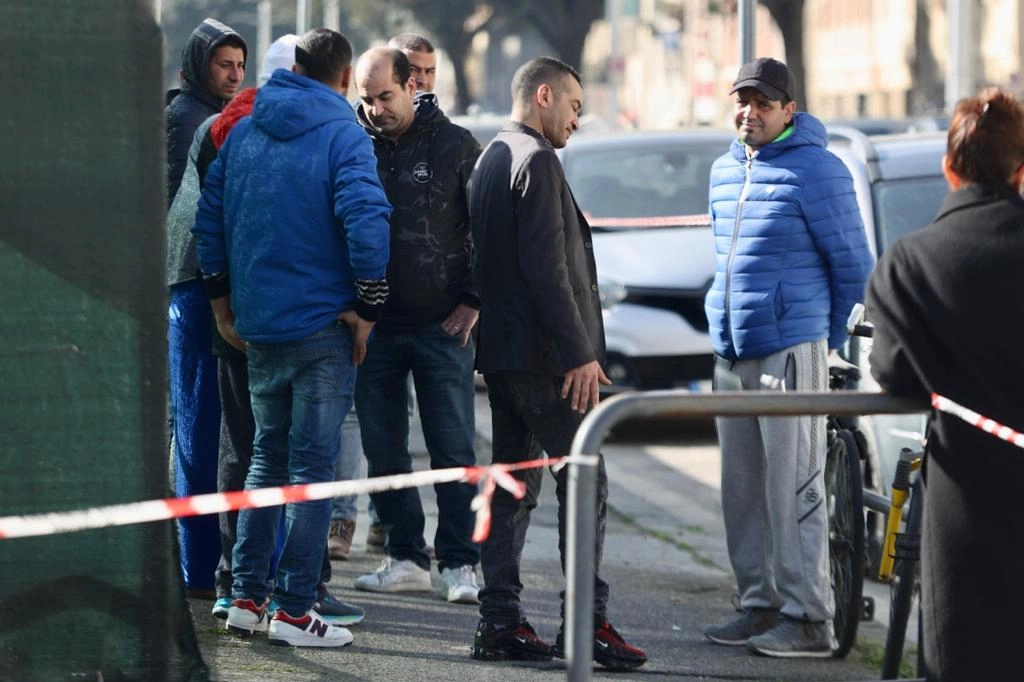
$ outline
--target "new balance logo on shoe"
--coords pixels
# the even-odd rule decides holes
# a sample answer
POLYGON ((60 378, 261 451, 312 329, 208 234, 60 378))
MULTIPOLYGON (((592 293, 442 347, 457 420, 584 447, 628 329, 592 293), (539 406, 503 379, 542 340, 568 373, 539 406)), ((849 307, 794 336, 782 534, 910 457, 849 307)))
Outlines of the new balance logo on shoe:
POLYGON ((339 647, 351 644, 353 640, 351 632, 345 628, 338 626, 332 626, 313 610, 308 611, 303 617, 296 618, 286 613, 282 609, 278 609, 270 623, 269 630, 269 639, 271 644, 307 647, 339 647))

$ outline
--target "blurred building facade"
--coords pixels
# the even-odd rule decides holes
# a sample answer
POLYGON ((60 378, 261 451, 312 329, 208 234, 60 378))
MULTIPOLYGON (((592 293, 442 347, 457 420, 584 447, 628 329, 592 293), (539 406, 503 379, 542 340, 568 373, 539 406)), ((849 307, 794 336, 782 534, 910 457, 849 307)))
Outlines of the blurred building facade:
MULTIPOLYGON (((739 31, 735 0, 606 0, 606 19, 595 24, 585 47, 583 65, 588 111, 637 127, 655 129, 697 125, 730 126, 729 87, 739 66, 739 31)), ((807 88, 798 105, 822 118, 887 117, 943 113, 943 89, 950 66, 950 25, 946 0, 806 0, 804 7, 804 55, 807 88)), ((961 0, 973 3, 974 20, 970 40, 974 86, 997 84, 1018 92, 1024 87, 1021 70, 1024 57, 1024 0, 961 0)), ((786 59, 782 35, 765 7, 756 5, 755 54, 786 59)), ((492 74, 501 63, 515 65, 536 54, 536 45, 525 39, 520 44, 535 49, 512 55, 506 35, 496 42, 502 46, 500 58, 495 58, 495 40, 487 43, 492 56, 478 75, 507 89, 508 78, 492 74)))

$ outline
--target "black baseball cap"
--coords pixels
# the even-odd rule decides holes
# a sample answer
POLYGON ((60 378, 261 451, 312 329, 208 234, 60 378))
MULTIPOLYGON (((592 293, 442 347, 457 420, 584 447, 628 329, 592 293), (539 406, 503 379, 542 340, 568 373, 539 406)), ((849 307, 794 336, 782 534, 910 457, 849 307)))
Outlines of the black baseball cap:
POLYGON ((753 87, 774 101, 780 101, 787 98, 791 100, 795 100, 795 82, 789 70, 785 64, 773 58, 760 58, 742 66, 739 71, 730 94, 747 87, 753 87))

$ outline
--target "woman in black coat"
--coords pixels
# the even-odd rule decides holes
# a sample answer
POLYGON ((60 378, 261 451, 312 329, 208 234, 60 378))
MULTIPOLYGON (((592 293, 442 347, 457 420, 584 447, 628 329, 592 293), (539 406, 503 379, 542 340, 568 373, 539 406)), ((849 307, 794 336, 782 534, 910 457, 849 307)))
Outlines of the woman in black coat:
MULTIPOLYGON (((1008 94, 991 87, 977 97, 959 101, 951 121, 943 170, 951 190, 933 224, 894 243, 879 261, 868 286, 867 306, 876 331, 869 364, 879 383, 892 394, 922 398, 936 392, 1002 424, 1024 431, 1024 202, 1020 194, 1024 180, 1024 107, 1008 94)), ((1024 644, 1024 451, 945 413, 935 413, 931 420, 925 467, 925 504, 922 546, 922 617, 924 659, 928 680, 1019 680, 1024 661, 1018 648, 1024 644)))

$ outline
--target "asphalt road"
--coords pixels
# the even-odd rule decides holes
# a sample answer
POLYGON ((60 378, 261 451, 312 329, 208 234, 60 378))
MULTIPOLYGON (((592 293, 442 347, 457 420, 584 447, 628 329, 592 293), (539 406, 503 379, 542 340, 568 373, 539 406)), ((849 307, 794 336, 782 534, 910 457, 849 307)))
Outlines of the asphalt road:
MULTIPOLYGON (((648 651, 648 665, 630 673, 613 673, 595 666, 594 679, 613 677, 617 680, 878 680, 878 661, 884 630, 878 623, 862 623, 857 647, 847 659, 773 659, 750 655, 744 649, 711 645, 701 634, 705 624, 731 618, 734 586, 728 566, 718 491, 718 451, 710 423, 681 424, 668 429, 645 422, 622 426, 603 449, 610 478, 610 512, 602 574, 611 583, 610 620, 628 641, 648 651)), ((355 644, 340 650, 306 649, 270 646, 264 637, 245 641, 223 632, 209 613, 210 602, 193 600, 191 606, 201 651, 215 681, 386 680, 411 681, 565 680, 564 662, 540 664, 480 663, 469 658, 470 648, 478 615, 475 606, 447 604, 437 593, 382 595, 354 591, 354 579, 375 569, 380 559, 362 552, 366 530, 365 499, 361 499, 354 552, 351 560, 335 562, 331 589, 337 597, 359 604, 368 612, 365 622, 351 628, 355 644)), ((563 583, 557 552, 556 508, 552 480, 548 478, 530 529, 523 560, 524 606, 528 617, 542 638, 552 640, 560 622, 558 595, 563 583)), ((485 396, 479 394, 477 404, 480 461, 488 461, 489 417, 485 396)), ((433 489, 421 490, 428 515, 428 534, 437 526, 433 489)), ((413 452, 424 452, 417 425, 413 425, 413 452)), ((417 467, 428 467, 427 457, 416 457, 417 467)), ((434 588, 441 584, 435 571, 434 588)))

